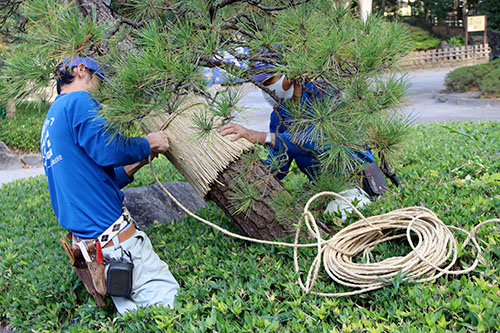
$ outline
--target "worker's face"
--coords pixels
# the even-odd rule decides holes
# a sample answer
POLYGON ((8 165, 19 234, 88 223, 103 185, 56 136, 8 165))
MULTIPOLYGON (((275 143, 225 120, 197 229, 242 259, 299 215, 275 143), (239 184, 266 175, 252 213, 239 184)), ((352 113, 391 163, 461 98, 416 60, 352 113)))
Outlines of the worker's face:
POLYGON ((100 78, 89 70, 88 69, 89 77, 89 91, 94 91, 98 89, 99 88, 100 80, 101 82, 100 78))
MULTIPOLYGON (((293 99, 294 87, 294 82, 288 79, 284 76, 275 76, 270 78, 262 83, 271 91, 273 91, 277 98, 285 101, 293 99)), ((266 92, 262 91, 265 99, 274 107, 278 106, 278 102, 266 92)))
POLYGON ((81 86, 82 89, 89 92, 94 91, 98 89, 100 80, 97 75, 90 70, 86 68, 83 64, 79 64, 75 69, 75 73, 76 78, 81 86))
MULTIPOLYGON (((293 80, 291 80, 285 77, 282 84, 282 88, 286 91, 291 88, 295 81, 293 80)), ((263 84, 264 86, 268 86, 273 84, 277 82, 281 77, 282 76, 273 76, 264 81, 263 84)))

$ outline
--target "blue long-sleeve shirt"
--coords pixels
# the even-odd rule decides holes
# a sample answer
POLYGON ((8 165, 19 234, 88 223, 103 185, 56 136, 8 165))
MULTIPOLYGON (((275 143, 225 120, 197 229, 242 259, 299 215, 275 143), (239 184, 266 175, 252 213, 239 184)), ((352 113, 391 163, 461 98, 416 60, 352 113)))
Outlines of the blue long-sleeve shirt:
POLYGON ((52 207, 61 225, 81 238, 96 238, 121 215, 124 193, 119 189, 132 181, 122 167, 143 160, 150 154, 150 147, 146 138, 126 138, 117 134, 112 137, 105 129, 105 120, 97 114, 100 106, 88 92, 79 91, 59 95, 49 110, 42 128, 40 146, 45 173, 47 177, 52 207))
MULTIPOLYGON (((325 147, 319 148, 315 141, 310 138, 311 129, 306 129, 304 132, 293 135, 285 126, 292 124, 293 119, 288 110, 287 104, 282 104, 277 110, 279 117, 274 111, 271 113, 269 130, 272 134, 278 132, 279 139, 276 136, 274 148, 271 148, 266 163, 271 164, 273 159, 277 159, 281 161, 279 164, 279 171, 277 176, 280 180, 285 177, 293 160, 295 160, 298 167, 303 172, 312 180, 319 169, 319 162, 316 156, 309 152, 302 149, 296 144, 300 141, 300 146, 313 151, 318 155, 324 152, 325 147), (285 125, 280 125, 279 116, 285 125), (283 156, 286 150, 287 157, 283 156)), ((323 100, 323 95, 313 83, 306 82, 303 87, 300 102, 301 107, 305 107, 308 114, 313 114, 311 107, 313 104, 313 98, 320 101, 323 100)), ((373 156, 370 150, 365 151, 353 151, 351 155, 362 163, 367 162, 373 162, 373 156)))

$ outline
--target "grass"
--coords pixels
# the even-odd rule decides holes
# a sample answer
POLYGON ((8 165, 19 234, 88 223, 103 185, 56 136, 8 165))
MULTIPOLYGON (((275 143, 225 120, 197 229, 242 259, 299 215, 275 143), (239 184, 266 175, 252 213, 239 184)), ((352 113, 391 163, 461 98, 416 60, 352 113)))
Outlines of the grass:
POLYGON ((448 73, 445 80, 445 84, 448 90, 452 92, 472 92, 477 91, 481 92, 481 97, 488 98, 500 98, 500 59, 496 59, 487 63, 478 65, 468 66, 458 68, 448 73))
MULTIPOLYGON (((71 269, 67 258, 57 239, 65 234, 53 214, 44 176, 31 179, 15 181, 0 187, 0 322, 9 323, 21 331, 60 331, 79 315, 80 320, 71 328, 77 332, 216 331, 220 332, 277 331, 395 331, 496 331, 500 326, 500 290, 498 283, 500 276, 500 238, 497 227, 484 227, 478 234, 483 251, 478 269, 468 275, 443 277, 431 283, 407 284, 396 278, 389 287, 359 296, 333 299, 304 294, 296 283, 291 249, 242 242, 225 236, 188 217, 168 225, 156 224, 148 231, 158 255, 167 262, 181 286, 175 309, 153 308, 143 309, 121 316, 114 314, 111 305, 103 309, 97 307, 71 269)), ((445 223, 470 229, 475 223, 500 216, 500 142, 498 138, 500 123, 496 122, 454 123, 417 125, 411 139, 403 149, 399 160, 393 163, 404 186, 401 190, 393 188, 384 200, 376 201, 362 211, 367 215, 384 213, 401 207, 421 205, 432 209, 445 223)), ((235 232, 234 227, 217 207, 211 204, 199 215, 235 232)), ((403 254, 407 248, 406 244, 386 243, 374 250, 376 258, 403 254)), ((155 162, 155 166, 162 169, 162 181, 181 178, 164 159, 155 162)), ((343 291, 348 289, 333 284, 322 271, 317 289, 325 291, 343 291)), ((153 183, 146 168, 135 178, 141 186, 153 183)), ((474 257, 467 251, 460 251, 459 266, 468 266, 474 257)), ((313 254, 313 250, 303 250, 301 267, 308 267, 313 254)), ((459 243, 463 242, 462 235, 457 234, 459 243)))

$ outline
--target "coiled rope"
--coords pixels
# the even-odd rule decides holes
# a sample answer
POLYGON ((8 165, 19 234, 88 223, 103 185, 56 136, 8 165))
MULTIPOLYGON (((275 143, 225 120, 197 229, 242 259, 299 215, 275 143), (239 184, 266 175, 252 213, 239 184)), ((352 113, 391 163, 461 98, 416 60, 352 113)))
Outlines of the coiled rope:
POLYGON ((466 274, 478 266, 481 249, 474 235, 478 229, 487 224, 500 222, 497 218, 485 221, 477 225, 469 232, 462 228, 446 225, 430 210, 424 207, 412 207, 395 210, 389 213, 366 218, 347 199, 335 192, 322 192, 311 197, 305 206, 297 227, 294 243, 269 241, 247 237, 233 233, 195 214, 181 204, 159 181, 150 158, 149 163, 152 174, 163 191, 188 215, 229 236, 247 241, 264 244, 293 247, 294 255, 294 268, 298 276, 298 283, 303 292, 330 297, 339 297, 359 294, 378 289, 388 284, 387 280, 400 275, 404 281, 422 282, 434 280, 445 274, 466 274), (308 207, 321 196, 333 196, 346 202, 361 219, 344 228, 327 240, 323 239, 315 219, 308 207), (362 252, 366 259, 371 250, 378 244, 405 236, 412 249, 410 253, 403 257, 391 257, 376 263, 355 263, 352 259, 362 252), (461 247, 464 248, 471 240, 476 249, 476 258, 470 267, 460 270, 449 270, 457 262, 458 252, 457 242, 450 229, 461 231, 468 236, 461 247), (318 277, 321 263, 330 277, 336 282, 345 286, 360 289, 339 293, 327 293, 312 291, 313 287, 318 277), (302 281, 299 263, 298 248, 317 247, 317 253, 308 271, 306 280, 302 281), (303 222, 310 236, 316 239, 315 243, 300 244, 299 240, 303 222), (414 244, 411 237, 412 232, 417 236, 418 242, 414 244))

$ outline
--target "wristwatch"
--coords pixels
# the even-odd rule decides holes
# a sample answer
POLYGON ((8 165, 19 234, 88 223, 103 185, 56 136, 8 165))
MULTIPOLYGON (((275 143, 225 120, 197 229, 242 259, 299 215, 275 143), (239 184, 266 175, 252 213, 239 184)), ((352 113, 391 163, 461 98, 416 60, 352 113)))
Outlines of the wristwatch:
POLYGON ((267 148, 270 148, 272 143, 272 136, 270 132, 269 131, 266 135, 266 137, 263 145, 267 148))

